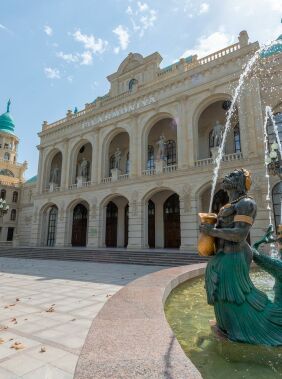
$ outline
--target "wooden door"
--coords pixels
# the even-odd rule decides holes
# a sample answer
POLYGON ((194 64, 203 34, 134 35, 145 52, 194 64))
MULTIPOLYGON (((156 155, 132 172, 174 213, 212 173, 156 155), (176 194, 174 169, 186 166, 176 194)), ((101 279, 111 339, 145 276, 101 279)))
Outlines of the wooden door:
POLYGON ((124 219, 124 247, 127 247, 128 243, 128 233, 129 217, 129 205, 127 204, 125 208, 124 219))
POLYGON ((180 224, 180 217, 179 196, 175 194, 169 197, 164 204, 164 248, 179 248, 181 243, 180 224))
POLYGON ((149 200, 148 205, 148 246, 151 248, 155 248, 155 205, 153 201, 151 200, 149 200))
POLYGON ((86 246, 87 234, 87 210, 85 206, 81 204, 79 204, 74 208, 73 215, 72 237, 72 246, 86 246))
POLYGON ((113 202, 109 202, 106 212, 106 232, 105 241, 106 247, 117 247, 117 228, 118 212, 118 208, 113 202))

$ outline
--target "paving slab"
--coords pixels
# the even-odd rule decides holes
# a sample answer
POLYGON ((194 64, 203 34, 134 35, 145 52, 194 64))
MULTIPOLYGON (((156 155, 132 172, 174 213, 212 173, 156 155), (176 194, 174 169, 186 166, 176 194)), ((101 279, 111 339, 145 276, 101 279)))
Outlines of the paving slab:
POLYGON ((78 358, 93 320, 107 301, 118 291, 133 280, 144 275, 163 269, 164 267, 86 262, 79 262, 6 258, 0 257, 0 336, 2 343, 0 343, 0 379, 39 379, 43 378, 66 379, 72 379, 78 358), (21 344, 22 349, 16 350, 11 346, 16 342, 21 344))

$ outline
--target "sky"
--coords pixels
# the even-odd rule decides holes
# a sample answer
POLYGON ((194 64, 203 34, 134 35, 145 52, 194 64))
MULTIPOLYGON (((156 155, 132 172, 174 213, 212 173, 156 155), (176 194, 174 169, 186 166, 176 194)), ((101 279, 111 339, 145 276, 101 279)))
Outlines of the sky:
POLYGON ((110 88, 106 77, 116 71, 119 65, 130 52, 137 52, 145 56, 157 51, 163 56, 162 67, 169 65, 181 57, 197 54, 202 57, 236 42, 240 30, 248 30, 251 43, 257 41, 265 43, 277 38, 282 32, 282 0, 147 0, 143 1, 127 0, 0 0, 0 114, 5 112, 8 99, 12 102, 10 109, 16 124, 16 133, 20 140, 18 162, 28 161, 27 179, 37 173, 38 153, 36 146, 40 143, 37 133, 41 131, 43 121, 53 122, 64 117, 68 109, 83 109, 86 104, 107 93, 110 88))

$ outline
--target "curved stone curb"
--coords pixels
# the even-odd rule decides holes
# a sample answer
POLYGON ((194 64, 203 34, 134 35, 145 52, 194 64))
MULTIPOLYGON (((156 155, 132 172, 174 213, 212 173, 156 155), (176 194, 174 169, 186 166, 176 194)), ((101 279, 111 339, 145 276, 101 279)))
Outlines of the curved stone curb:
POLYGON ((165 318, 164 304, 171 290, 184 281, 194 278, 204 273, 206 263, 166 269, 140 278, 126 286, 117 293, 107 302, 94 320, 90 329, 76 367, 74 379, 123 379, 130 378, 134 379, 145 378, 152 379, 156 378, 179 379, 201 379, 200 373, 184 353, 165 318))

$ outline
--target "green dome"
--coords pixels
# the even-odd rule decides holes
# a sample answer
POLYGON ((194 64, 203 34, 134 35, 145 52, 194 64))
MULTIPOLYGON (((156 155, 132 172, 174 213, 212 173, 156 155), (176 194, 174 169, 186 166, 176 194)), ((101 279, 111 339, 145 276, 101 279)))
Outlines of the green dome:
POLYGON ((266 58, 276 54, 282 53, 282 34, 276 39, 277 43, 275 44, 271 47, 261 53, 261 57, 264 58, 266 58))
POLYGON ((37 175, 36 175, 32 177, 25 182, 31 184, 33 183, 36 183, 37 181, 37 175))
POLYGON ((14 121, 11 115, 9 110, 10 106, 10 99, 7 105, 7 111, 0 116, 0 132, 8 133, 14 135, 15 122, 14 121))

